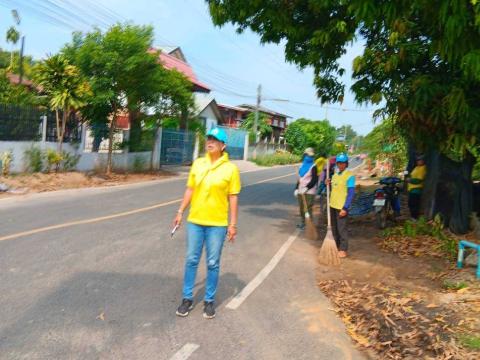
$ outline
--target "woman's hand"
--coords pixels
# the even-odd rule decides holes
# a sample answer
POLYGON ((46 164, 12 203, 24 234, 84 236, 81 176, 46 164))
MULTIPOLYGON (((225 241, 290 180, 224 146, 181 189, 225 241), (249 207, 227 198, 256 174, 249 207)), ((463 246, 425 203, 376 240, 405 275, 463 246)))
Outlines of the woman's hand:
POLYGON ((178 212, 174 219, 173 224, 174 228, 176 226, 180 226, 182 221, 183 215, 183 213, 178 212))
POLYGON ((343 217, 347 216, 348 213, 347 210, 343 209, 341 211, 340 209, 339 216, 339 217, 343 218, 343 217))
POLYGON ((234 243, 236 235, 237 235, 237 229, 235 225, 230 225, 228 226, 227 235, 227 240, 232 243, 234 243))

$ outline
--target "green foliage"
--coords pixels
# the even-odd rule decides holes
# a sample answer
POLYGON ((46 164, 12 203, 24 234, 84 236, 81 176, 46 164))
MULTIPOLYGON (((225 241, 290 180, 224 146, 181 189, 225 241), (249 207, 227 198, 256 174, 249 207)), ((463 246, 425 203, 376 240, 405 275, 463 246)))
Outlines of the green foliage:
POLYGON ((179 128, 180 123, 180 119, 178 118, 177 118, 168 117, 163 119, 161 124, 162 128, 167 129, 175 130, 179 128))
POLYGON ((388 160, 392 162, 393 173, 395 174, 404 169, 407 162, 407 143, 405 138, 400 130, 395 118, 387 118, 374 128, 365 138, 363 142, 362 150, 368 153, 370 158, 373 160, 388 160))
POLYGON ((477 161, 474 167, 472 175, 472 180, 479 181, 480 181, 480 158, 477 158, 477 161))
MULTIPOLYGON (((268 119, 267 115, 263 113, 259 113, 258 124, 257 122, 257 127, 259 134, 259 140, 267 138, 271 135, 273 131, 272 127, 268 123, 268 119)), ((249 131, 249 143, 254 144, 256 140, 256 135, 254 129, 255 117, 255 113, 250 113, 245 120, 241 124, 240 128, 249 131)))
POLYGON ((90 87, 78 68, 70 63, 68 59, 62 54, 57 54, 50 57, 38 64, 33 68, 33 77, 36 83, 42 87, 42 92, 47 96, 49 107, 56 112, 57 120, 57 141, 59 144, 59 151, 61 151, 66 124, 68 117, 71 112, 84 106, 90 91, 90 87))
POLYGON ((337 132, 337 136, 342 137, 344 142, 347 144, 352 144, 357 135, 356 131, 353 129, 351 125, 341 125, 343 126, 337 128, 336 130, 337 132))
POLYGON ((307 147, 313 147, 318 154, 329 154, 332 150, 332 146, 334 143, 336 135, 336 130, 327 120, 319 121, 314 121, 302 118, 292 122, 288 127, 285 136, 286 141, 292 148, 293 153, 300 156, 307 147))
POLYGON ((457 291, 468 287, 468 284, 462 281, 458 282, 453 281, 449 280, 445 280, 442 285, 442 288, 446 290, 450 290, 457 291))
POLYGON ((64 151, 61 155, 62 160, 61 165, 61 169, 64 171, 75 171, 79 161, 80 161, 81 155, 77 154, 72 154, 64 151))
POLYGON ((274 154, 263 155, 257 156, 257 159, 249 159, 260 166, 264 166, 269 167, 277 165, 283 165, 299 163, 301 161, 301 157, 287 152, 278 152, 274 154))
POLYGON ((259 34, 262 43, 285 43, 285 58, 303 68, 310 66, 314 68, 314 83, 322 103, 342 102, 346 89, 340 60, 355 39, 360 38, 365 45, 363 54, 353 61, 353 84, 351 88, 357 101, 361 103, 385 104, 384 108, 374 115, 379 117, 398 116, 398 124, 420 145, 439 149, 445 153, 454 148, 464 156, 471 146, 478 143, 480 136, 480 11, 480 2, 448 0, 436 2, 428 1, 394 1, 378 2, 370 0, 293 2, 281 7, 278 2, 250 0, 208 0, 213 21, 217 25, 234 24, 239 32, 249 29, 259 34))
POLYGON ((432 221, 428 221, 423 217, 421 217, 416 221, 407 220, 402 227, 391 228, 384 231, 383 235, 387 237, 391 235, 399 235, 411 238, 415 238, 419 236, 430 236, 438 240, 438 244, 437 248, 452 259, 456 257, 457 251, 457 242, 445 232, 443 222, 440 215, 438 213, 432 221))
POLYGON ((31 146, 24 151, 24 158, 26 171, 29 172, 35 173, 36 172, 41 172, 43 168, 43 157, 42 152, 40 148, 35 146, 31 146))
POLYGON ((46 172, 50 172, 53 168, 56 172, 59 170, 62 159, 63 161, 62 153, 58 152, 55 150, 51 149, 47 149, 44 155, 46 162, 45 168, 46 172))
POLYGON ((467 348, 473 350, 480 350, 480 337, 473 335, 463 334, 459 336, 459 339, 462 345, 467 348))
MULTIPOLYGON (((104 122, 108 124, 109 135, 113 134, 115 127, 114 117, 120 113, 136 114, 146 107, 157 106, 157 112, 158 126, 164 116, 173 112, 171 105, 168 101, 177 96, 183 99, 186 93, 185 89, 191 89, 191 85, 177 73, 168 71, 158 64, 158 53, 151 51, 153 40, 153 28, 149 26, 138 26, 130 24, 117 24, 108 29, 104 34, 100 29, 86 34, 75 33, 72 42, 63 49, 64 55, 72 61, 90 81, 92 92, 92 98, 84 112, 89 117, 97 122, 104 122), (181 95, 177 85, 172 85, 173 80, 177 84, 182 83, 181 95), (161 101, 161 96, 165 96, 166 101, 161 101)), ((183 104, 175 108, 175 114, 182 111, 188 105, 183 104)), ((108 157, 107 172, 111 171, 111 150, 108 157)), ((189 93, 189 104, 194 103, 189 93)))
POLYGON ((344 143, 342 142, 334 142, 333 146, 332 144, 332 149, 331 154, 334 155, 341 153, 346 151, 346 147, 344 143))
POLYGON ((0 68, 0 103, 3 104, 30 105, 35 105, 39 104, 40 100, 37 96, 34 90, 30 90, 23 85, 15 84, 11 84, 10 80, 6 77, 6 71, 0 68))
POLYGON ((2 168, 2 175, 4 176, 8 176, 10 173, 10 168, 13 161, 13 155, 12 151, 6 151, 1 154, 0 159, 1 164, 2 168))
POLYGON ((146 162, 144 158, 142 156, 136 155, 134 158, 133 167, 132 165, 133 171, 133 172, 138 173, 144 171, 146 167, 146 162))

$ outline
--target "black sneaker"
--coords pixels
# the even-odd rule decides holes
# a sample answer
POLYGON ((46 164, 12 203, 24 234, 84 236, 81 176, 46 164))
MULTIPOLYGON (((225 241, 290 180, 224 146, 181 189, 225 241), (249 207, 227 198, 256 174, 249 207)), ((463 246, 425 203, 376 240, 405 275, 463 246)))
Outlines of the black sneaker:
POLYGON ((178 308, 176 312, 176 315, 183 317, 184 317, 188 316, 189 312, 193 309, 193 301, 188 299, 183 299, 181 304, 178 308))
POLYGON ((215 316, 215 311, 214 302, 205 302, 204 304, 204 308, 203 317, 207 319, 213 319, 215 316))

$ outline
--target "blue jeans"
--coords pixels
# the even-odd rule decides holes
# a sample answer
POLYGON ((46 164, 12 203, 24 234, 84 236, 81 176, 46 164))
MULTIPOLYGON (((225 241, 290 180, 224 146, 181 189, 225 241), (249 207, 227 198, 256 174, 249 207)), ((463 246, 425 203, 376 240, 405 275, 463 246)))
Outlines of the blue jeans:
POLYGON ((187 224, 187 248, 184 279, 183 290, 183 298, 193 300, 193 290, 198 266, 201 256, 204 243, 206 251, 207 274, 205 292, 205 301, 210 302, 214 301, 218 283, 220 264, 220 259, 224 241, 226 236, 227 230, 227 226, 204 226, 191 223, 187 224))

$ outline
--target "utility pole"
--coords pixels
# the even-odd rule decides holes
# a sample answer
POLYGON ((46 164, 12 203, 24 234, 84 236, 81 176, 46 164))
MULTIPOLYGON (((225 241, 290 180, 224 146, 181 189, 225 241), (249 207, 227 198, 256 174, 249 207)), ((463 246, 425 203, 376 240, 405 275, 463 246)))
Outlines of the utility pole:
POLYGON ((259 117, 259 110, 261 102, 261 84, 259 84, 257 90, 257 99, 255 115, 254 122, 254 127, 255 141, 253 155, 253 159, 256 159, 257 153, 256 155, 257 145, 259 141, 258 127, 259 117))

